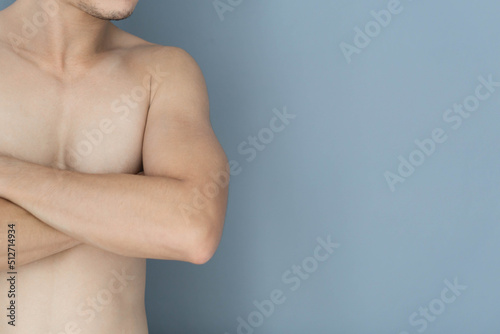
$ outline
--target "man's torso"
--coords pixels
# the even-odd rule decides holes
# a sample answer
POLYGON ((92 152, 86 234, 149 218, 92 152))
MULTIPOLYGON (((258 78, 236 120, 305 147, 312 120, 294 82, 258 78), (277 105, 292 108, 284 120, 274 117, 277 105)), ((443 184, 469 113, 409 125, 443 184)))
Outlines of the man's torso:
MULTIPOLYGON (((138 173, 141 169, 142 142, 150 99, 151 85, 157 84, 158 74, 150 73, 158 70, 148 57, 155 46, 137 43, 134 47, 118 49, 104 53, 90 65, 74 71, 74 75, 61 78, 50 74, 50 69, 19 56, 5 44, 0 44, 0 153, 41 165, 90 173, 138 173)), ((147 333, 144 305, 145 260, 123 257, 86 245, 81 245, 50 257, 18 268, 17 324, 15 333, 129 333, 140 334, 147 333)), ((0 294, 4 295, 8 285, 2 278, 0 294)), ((0 325, 0 330, 6 323, 5 318, 0 325)), ((129 35, 119 35, 126 40, 129 35)), ((101 223, 106 229, 106 221, 101 223)))

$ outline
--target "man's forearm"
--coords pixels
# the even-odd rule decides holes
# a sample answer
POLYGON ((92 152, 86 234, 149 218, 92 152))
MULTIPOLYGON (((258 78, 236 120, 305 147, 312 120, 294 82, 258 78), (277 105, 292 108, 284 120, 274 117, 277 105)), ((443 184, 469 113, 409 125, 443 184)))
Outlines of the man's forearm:
POLYGON ((225 205, 207 205, 204 209, 192 214, 187 222, 182 212, 182 204, 192 204, 193 185, 183 181, 171 178, 118 174, 94 175, 58 170, 14 160, 0 161, 0 196, 11 200, 54 228, 83 242, 121 255, 148 258, 173 259, 200 263, 214 249, 212 236, 220 231, 213 231, 212 217, 220 216, 220 211, 225 210, 225 205))
MULTIPOLYGON (((30 263, 66 250, 80 244, 79 241, 55 229, 44 223, 19 206, 0 197, 0 237, 2 245, 7 245, 8 225, 15 223, 16 239, 15 254, 16 266, 21 266, 30 263)), ((7 270, 7 247, 4 249, 0 250, 0 271, 7 270)))

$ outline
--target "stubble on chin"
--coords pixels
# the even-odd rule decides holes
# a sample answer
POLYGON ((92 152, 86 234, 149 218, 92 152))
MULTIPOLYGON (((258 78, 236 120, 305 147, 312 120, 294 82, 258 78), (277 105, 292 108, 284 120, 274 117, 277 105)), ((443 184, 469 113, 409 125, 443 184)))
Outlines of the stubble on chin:
POLYGON ((121 12, 117 11, 113 11, 104 13, 96 6, 92 3, 88 3, 80 1, 76 4, 79 8, 88 14, 96 18, 104 20, 111 20, 116 21, 123 20, 129 17, 134 13, 134 9, 127 11, 121 12))

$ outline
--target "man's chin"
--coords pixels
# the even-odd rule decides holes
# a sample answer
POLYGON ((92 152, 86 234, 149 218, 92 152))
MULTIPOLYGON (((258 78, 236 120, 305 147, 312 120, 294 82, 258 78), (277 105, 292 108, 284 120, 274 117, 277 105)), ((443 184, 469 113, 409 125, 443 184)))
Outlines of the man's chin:
POLYGON ((78 5, 79 8, 88 14, 96 18, 104 20, 111 20, 116 21, 123 20, 129 17, 133 14, 135 8, 129 8, 122 10, 111 10, 101 9, 94 5, 85 3, 86 2, 80 2, 78 5))
POLYGON ((131 12, 121 13, 117 12, 102 14, 104 13, 87 13, 94 17, 99 19, 113 21, 118 21, 126 19, 132 15, 134 11, 129 11, 131 12))

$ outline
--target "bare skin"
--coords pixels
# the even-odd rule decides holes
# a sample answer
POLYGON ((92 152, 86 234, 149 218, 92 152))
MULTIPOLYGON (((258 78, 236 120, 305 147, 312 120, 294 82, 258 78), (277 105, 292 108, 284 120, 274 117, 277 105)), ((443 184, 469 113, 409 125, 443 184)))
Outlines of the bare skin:
POLYGON ((3 311, 0 324, 0 333, 108 333, 148 334, 144 304, 145 258, 154 258, 203 264, 213 256, 221 238, 227 201, 227 183, 219 183, 215 192, 200 199, 195 190, 214 183, 214 175, 228 175, 227 159, 211 128, 206 87, 200 70, 192 58, 180 49, 154 45, 122 31, 105 18, 124 18, 134 10, 137 0, 17 0, 12 6, 0 12, 0 306, 4 311, 7 305, 7 225, 16 223, 16 327, 10 326, 3 311), (23 36, 23 17, 30 19, 42 11, 43 5, 56 2, 58 10, 30 39, 23 36), (12 32, 25 39, 13 39, 12 32))

